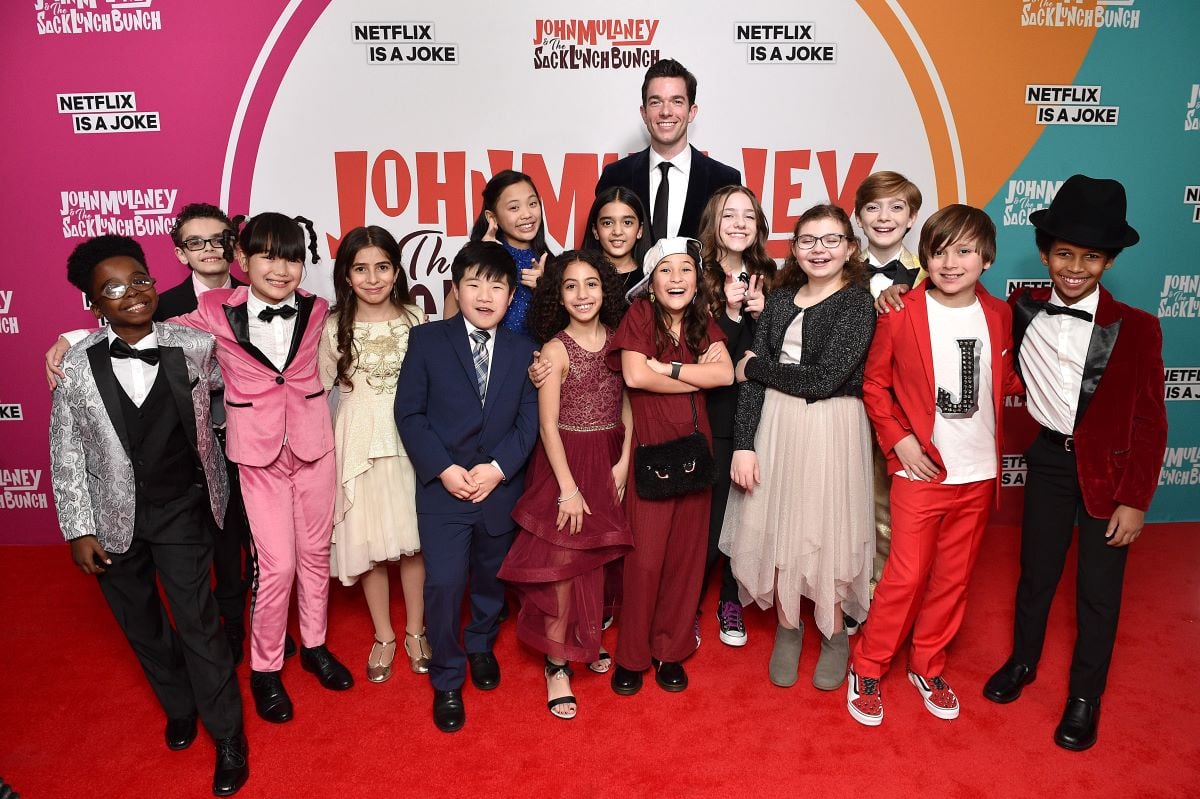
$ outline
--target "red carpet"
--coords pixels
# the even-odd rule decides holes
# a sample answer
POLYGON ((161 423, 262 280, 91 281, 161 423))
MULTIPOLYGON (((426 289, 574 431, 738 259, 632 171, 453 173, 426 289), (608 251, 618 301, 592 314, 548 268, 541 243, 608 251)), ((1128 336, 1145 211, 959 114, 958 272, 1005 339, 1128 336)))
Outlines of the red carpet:
MULTIPOLYGON (((454 736, 438 733, 431 722, 428 680, 399 668, 389 683, 370 685, 362 674, 372 634, 360 589, 333 588, 329 644, 360 681, 344 695, 327 692, 290 660, 284 678, 296 704, 296 720, 278 727, 258 720, 249 702, 246 663, 239 668, 251 749, 251 779, 239 797, 535 796, 540 797, 710 796, 1179 797, 1200 795, 1199 699, 1193 679, 1200 660, 1197 524, 1152 526, 1135 545, 1127 570, 1124 610, 1097 746, 1080 755, 1059 750, 1050 739, 1064 704, 1073 625, 1073 578, 1061 585, 1039 678, 1014 705, 995 706, 980 697, 982 683, 1008 652, 1018 544, 1013 528, 990 529, 975 575, 966 623, 952 650, 947 675, 964 705, 961 718, 948 723, 929 716, 903 674, 903 659, 883 683, 887 715, 882 728, 861 728, 844 710, 844 689, 827 695, 808 682, 820 646, 810 623, 798 685, 786 690, 771 686, 765 673, 774 631, 774 613, 748 612, 749 645, 737 651, 719 643, 713 613, 704 614, 702 648, 687 664, 692 686, 683 694, 665 694, 649 678, 643 692, 629 699, 612 694, 606 678, 577 667, 573 683, 581 706, 575 721, 559 721, 547 713, 539 656, 520 646, 505 626, 496 649, 504 671, 501 688, 487 694, 466 686, 467 726, 454 736)), ((64 547, 2 547, 0 672, 6 692, 0 706, 0 773, 24 797, 200 797, 209 795, 213 746, 204 733, 187 752, 169 752, 162 742, 162 715, 95 584, 75 570, 64 547)))

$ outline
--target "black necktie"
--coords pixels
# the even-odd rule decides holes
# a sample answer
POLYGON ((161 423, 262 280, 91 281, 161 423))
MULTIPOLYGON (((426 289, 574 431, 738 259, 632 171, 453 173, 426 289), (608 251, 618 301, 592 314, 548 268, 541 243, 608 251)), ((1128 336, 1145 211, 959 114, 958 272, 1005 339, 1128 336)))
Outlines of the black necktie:
POLYGON ((138 359, 150 365, 157 365, 159 361, 159 352, 157 348, 136 349, 122 339, 116 337, 110 345, 110 357, 116 359, 138 359))
POLYGON ((287 320, 297 313, 296 307, 289 305, 285 305, 280 307, 266 307, 258 314, 258 318, 263 321, 269 323, 277 316, 287 320))
POLYGON ((669 188, 668 173, 672 165, 669 161, 663 161, 657 166, 661 173, 661 179, 656 194, 652 216, 652 231, 656 240, 667 237, 667 224, 669 197, 669 188))
POLYGON ((1088 322, 1093 322, 1093 316, 1091 313, 1075 308, 1050 303, 1049 300, 1039 303, 1042 310, 1051 315, 1067 315, 1088 322))

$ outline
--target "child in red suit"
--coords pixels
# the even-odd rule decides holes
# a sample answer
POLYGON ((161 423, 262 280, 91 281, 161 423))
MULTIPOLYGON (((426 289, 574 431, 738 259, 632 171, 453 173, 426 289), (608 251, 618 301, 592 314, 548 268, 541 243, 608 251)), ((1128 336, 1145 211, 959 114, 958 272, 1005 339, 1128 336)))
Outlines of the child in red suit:
POLYGON ((995 259, 995 226, 981 209, 953 204, 934 214, 922 228, 918 254, 931 279, 903 297, 903 312, 881 315, 865 369, 864 402, 892 476, 892 547, 849 672, 847 704, 853 719, 871 727, 883 722, 883 704, 879 683, 911 627, 912 641, 908 662, 908 678, 919 690, 930 713, 945 720, 959 716, 958 698, 943 678, 946 648, 959 630, 965 611, 967 584, 994 498, 998 498, 999 448, 1003 395, 1021 392, 1011 361, 1011 314, 1005 303, 990 296, 977 281, 995 259))
POLYGON ((1167 438, 1161 329, 1156 317, 1116 301, 1099 282, 1123 248, 1138 243, 1138 233, 1127 224, 1125 190, 1118 181, 1074 175, 1064 183, 1049 208, 1030 215, 1042 261, 1048 268, 1053 289, 1018 290, 1011 299, 1018 366, 1028 390, 1028 410, 1043 429, 1026 452, 1027 476, 1012 656, 986 683, 984 697, 999 703, 1012 702, 1035 677, 1044 639, 1048 614, 1063 568, 1075 524, 1078 528, 1076 640, 1066 707, 1053 737, 1058 746, 1079 752, 1095 744, 1100 706, 1115 639, 1128 545, 1138 537, 1158 480, 1167 438))

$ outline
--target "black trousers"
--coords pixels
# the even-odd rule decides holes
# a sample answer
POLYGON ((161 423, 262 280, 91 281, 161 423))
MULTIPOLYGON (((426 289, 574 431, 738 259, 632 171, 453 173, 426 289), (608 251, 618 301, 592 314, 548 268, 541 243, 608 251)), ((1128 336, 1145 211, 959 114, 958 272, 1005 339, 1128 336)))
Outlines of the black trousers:
MULTIPOLYGON (((213 590, 221 617, 227 625, 231 624, 243 626, 247 593, 252 580, 253 566, 249 525, 241 495, 239 474, 237 465, 226 459, 226 468, 229 480, 230 493, 223 529, 218 527, 210 514, 205 514, 206 522, 211 532, 213 547, 213 573, 215 577, 215 586, 213 590)), ((217 431, 224 450, 224 430, 217 431)))
POLYGON ((719 559, 722 563, 721 572, 722 577, 719 600, 740 604, 737 582, 733 575, 730 560, 720 552, 718 547, 729 493, 732 482, 730 472, 733 453, 733 439, 714 437, 712 443, 717 479, 712 491, 707 550, 704 574, 705 578, 702 584, 699 604, 703 605, 708 583, 708 576, 719 559))
POLYGON ((181 496, 161 507, 137 499, 134 538, 126 553, 110 553, 112 564, 97 578, 104 597, 125 634, 168 718, 183 718, 196 712, 214 738, 227 738, 242 731, 242 707, 229 647, 219 627, 217 606, 210 587, 212 543, 203 514, 210 515, 206 493, 202 486, 192 486, 181 496), (156 574, 172 610, 174 629, 161 602, 156 574))
POLYGON ((1070 670, 1069 696, 1096 699, 1104 692, 1116 634, 1128 547, 1111 547, 1105 535, 1109 520, 1089 516, 1084 508, 1077 475, 1075 454, 1039 435, 1026 453, 1027 468, 1020 557, 1021 573, 1017 588, 1014 627, 1013 660, 1035 666, 1042 653, 1049 610, 1063 570, 1075 525, 1079 532, 1078 546, 1076 607, 1077 637, 1070 670))

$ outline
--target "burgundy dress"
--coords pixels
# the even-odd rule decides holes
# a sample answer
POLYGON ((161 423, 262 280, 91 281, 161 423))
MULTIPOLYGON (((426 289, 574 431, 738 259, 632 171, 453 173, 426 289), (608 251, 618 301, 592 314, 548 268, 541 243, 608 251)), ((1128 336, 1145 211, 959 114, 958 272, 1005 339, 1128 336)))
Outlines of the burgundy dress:
POLYGON ((535 447, 527 473, 525 492, 511 515, 521 528, 498 575, 516 590, 521 600, 516 632, 521 641, 558 659, 590 662, 598 658, 604 609, 605 565, 623 557, 632 547, 632 535, 617 495, 611 469, 620 458, 625 431, 621 418, 623 380, 605 362, 614 335, 609 330, 603 350, 588 353, 563 330, 555 336, 566 348, 570 367, 562 386, 558 428, 569 468, 590 510, 578 535, 570 535, 568 525, 556 530, 558 484, 540 439, 535 447))

